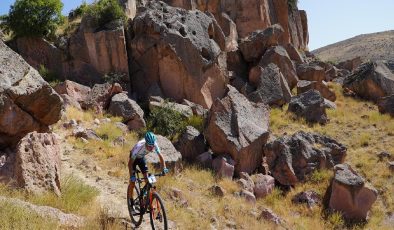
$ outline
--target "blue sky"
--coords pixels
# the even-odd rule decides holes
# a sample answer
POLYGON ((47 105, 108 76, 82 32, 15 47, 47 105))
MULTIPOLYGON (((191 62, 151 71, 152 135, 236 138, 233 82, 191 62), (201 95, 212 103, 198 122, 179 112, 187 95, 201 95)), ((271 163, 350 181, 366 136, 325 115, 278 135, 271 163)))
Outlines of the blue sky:
MULTIPOLYGON (((389 30, 394 30, 394 0, 378 0, 374 1, 366 0, 332 0, 328 1, 322 0, 299 0, 299 8, 305 10, 308 16, 310 40, 309 45, 310 50, 311 50, 343 40, 361 34, 377 32, 389 30)), ((70 10, 75 8, 82 3, 82 0, 63 0, 64 5, 63 14, 67 15, 70 10)), ((0 0, 0 15, 8 13, 9 7, 15 0, 0 0)), ((86 2, 91 2, 94 0, 89 0, 86 2)))

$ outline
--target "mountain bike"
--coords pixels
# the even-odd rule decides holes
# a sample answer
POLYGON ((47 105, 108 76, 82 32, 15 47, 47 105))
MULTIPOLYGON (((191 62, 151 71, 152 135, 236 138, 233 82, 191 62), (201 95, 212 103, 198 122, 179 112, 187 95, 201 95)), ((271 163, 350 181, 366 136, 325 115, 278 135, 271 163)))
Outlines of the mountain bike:
POLYGON ((140 171, 136 169, 136 184, 134 188, 133 197, 131 198, 129 197, 129 193, 127 193, 127 201, 129 213, 132 223, 137 227, 142 224, 144 214, 149 212, 150 218, 150 222, 152 229, 162 229, 167 230, 168 228, 166 212, 164 204, 161 198, 157 192, 155 184, 157 181, 156 177, 160 177, 165 175, 163 173, 157 174, 148 174, 148 178, 144 178, 140 177, 140 171), (142 188, 142 182, 145 182, 145 184, 142 188))

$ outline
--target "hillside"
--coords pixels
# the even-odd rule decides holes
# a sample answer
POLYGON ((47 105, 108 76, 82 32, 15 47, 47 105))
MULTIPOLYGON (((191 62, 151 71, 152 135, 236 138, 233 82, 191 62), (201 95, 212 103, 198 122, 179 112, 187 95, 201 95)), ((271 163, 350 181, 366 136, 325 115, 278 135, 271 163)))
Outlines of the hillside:
POLYGON ((360 56, 363 61, 370 60, 394 60, 394 30, 388 31, 361 35, 339 42, 317 49, 311 52, 324 61, 331 61, 338 62, 354 58, 360 56))

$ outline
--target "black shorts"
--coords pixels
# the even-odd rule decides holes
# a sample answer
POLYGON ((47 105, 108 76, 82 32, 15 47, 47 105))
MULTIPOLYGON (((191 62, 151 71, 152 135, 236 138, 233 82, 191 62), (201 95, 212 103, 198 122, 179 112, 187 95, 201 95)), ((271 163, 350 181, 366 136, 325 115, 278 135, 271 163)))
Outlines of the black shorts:
POLYGON ((134 171, 136 171, 136 166, 138 165, 139 168, 142 173, 147 173, 148 171, 148 169, 145 158, 136 158, 133 163, 133 167, 132 165, 134 171))

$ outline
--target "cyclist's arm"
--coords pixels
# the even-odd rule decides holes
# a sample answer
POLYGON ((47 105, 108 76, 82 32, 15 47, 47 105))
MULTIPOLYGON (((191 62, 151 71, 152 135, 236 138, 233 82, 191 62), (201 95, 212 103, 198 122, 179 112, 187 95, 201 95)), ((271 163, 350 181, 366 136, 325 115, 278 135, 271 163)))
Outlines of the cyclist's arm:
POLYGON ((166 169, 166 164, 163 157, 161 153, 161 151, 157 143, 155 143, 155 151, 158 155, 162 168, 163 171, 164 169, 165 167, 166 169))
POLYGON ((134 159, 131 157, 129 157, 128 167, 129 171, 130 179, 133 174, 133 167, 134 159))

